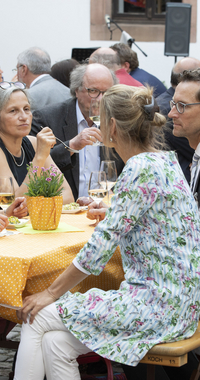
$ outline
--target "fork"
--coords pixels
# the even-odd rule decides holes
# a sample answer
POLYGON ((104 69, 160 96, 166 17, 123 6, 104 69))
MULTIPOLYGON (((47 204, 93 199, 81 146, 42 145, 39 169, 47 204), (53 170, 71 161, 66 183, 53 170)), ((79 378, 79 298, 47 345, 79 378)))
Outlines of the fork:
MULTIPOLYGON (((61 140, 54 135, 57 141, 61 142, 61 143, 66 147, 64 148, 71 152, 74 153, 79 153, 79 150, 77 150, 73 149, 68 146, 61 140)), ((41 126, 40 126, 41 129, 45 128, 41 126)))

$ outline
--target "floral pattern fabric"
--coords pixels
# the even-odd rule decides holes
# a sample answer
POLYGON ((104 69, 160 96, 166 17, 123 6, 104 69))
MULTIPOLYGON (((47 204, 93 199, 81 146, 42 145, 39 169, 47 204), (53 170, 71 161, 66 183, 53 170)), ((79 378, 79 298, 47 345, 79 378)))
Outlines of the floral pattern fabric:
POLYGON ((99 275, 119 244, 121 252, 125 279, 121 284, 119 290, 104 291, 100 289, 91 289, 84 294, 67 292, 56 302, 57 310, 64 324, 80 341, 99 354, 112 360, 134 366, 143 358, 150 348, 159 343, 182 339, 192 336, 197 328, 200 310, 200 229, 198 208, 173 152, 159 152, 155 153, 143 153, 133 157, 128 160, 117 182, 111 204, 103 221, 98 224, 91 238, 75 258, 80 266, 94 275, 99 275))

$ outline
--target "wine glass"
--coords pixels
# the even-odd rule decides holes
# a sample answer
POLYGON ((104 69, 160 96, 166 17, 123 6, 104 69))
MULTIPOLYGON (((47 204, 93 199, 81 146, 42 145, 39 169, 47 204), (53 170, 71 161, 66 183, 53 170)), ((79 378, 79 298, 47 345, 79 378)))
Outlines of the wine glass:
POLYGON ((0 206, 4 209, 14 201, 15 197, 13 181, 12 177, 0 177, 0 206))
MULTIPOLYGON (((96 99, 91 99, 90 107, 89 112, 89 118, 91 119, 98 129, 100 129, 100 100, 95 98, 96 99)), ((92 144, 94 145, 92 146, 101 146, 104 144, 99 141, 98 140, 92 144)))
POLYGON ((108 195, 108 205, 109 203, 109 192, 114 185, 115 185, 117 178, 117 171, 115 161, 102 161, 101 163, 100 170, 105 172, 106 174, 107 183, 108 195))
MULTIPOLYGON (((89 196, 97 203, 99 204, 105 197, 107 193, 107 188, 106 173, 103 171, 93 171, 95 172, 91 172, 90 179, 89 178, 88 192, 89 196)), ((99 220, 99 218, 97 218, 96 223, 92 226, 96 226, 98 224, 99 220)))

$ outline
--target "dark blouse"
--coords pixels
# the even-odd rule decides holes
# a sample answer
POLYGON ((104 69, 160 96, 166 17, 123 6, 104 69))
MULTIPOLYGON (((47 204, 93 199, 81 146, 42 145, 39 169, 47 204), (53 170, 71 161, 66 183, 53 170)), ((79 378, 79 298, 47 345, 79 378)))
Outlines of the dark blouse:
MULTIPOLYGON (((0 138, 0 147, 3 151, 6 157, 9 166, 11 171, 19 186, 22 184, 27 174, 27 164, 29 164, 33 159, 35 155, 35 151, 32 144, 28 138, 26 137, 25 136, 22 140, 22 146, 24 150, 25 154, 23 165, 18 167, 15 163, 12 156, 11 155, 7 150, 2 140, 0 138)), ((22 151, 21 157, 14 157, 18 165, 20 165, 22 161, 23 157, 23 153, 22 151)))

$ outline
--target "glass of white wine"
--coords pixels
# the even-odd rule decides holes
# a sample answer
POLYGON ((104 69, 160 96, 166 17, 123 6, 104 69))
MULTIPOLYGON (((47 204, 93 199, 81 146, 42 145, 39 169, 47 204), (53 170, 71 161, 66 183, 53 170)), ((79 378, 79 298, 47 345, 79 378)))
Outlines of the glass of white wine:
MULTIPOLYGON (((107 188, 106 173, 103 171, 93 171, 95 172, 91 172, 90 179, 89 178, 88 192, 89 196, 97 203, 99 204, 105 197, 107 194, 107 188)), ((96 223, 92 226, 96 226, 98 224, 99 220, 99 218, 97 218, 96 223)))
POLYGON ((12 177, 0 177, 0 205, 4 210, 8 206, 14 201, 15 197, 13 181, 12 177))
POLYGON ((114 186, 117 180, 117 171, 115 161, 111 161, 111 160, 109 161, 102 161, 101 163, 100 170, 105 172, 106 174, 107 183, 108 195, 108 205, 109 203, 109 193, 110 191, 114 186))
MULTIPOLYGON (((91 99, 90 107, 89 112, 89 118, 91 119, 98 129, 100 129, 100 100, 95 98, 96 99, 91 99)), ((93 146, 101 146, 104 144, 97 140, 97 141, 93 143, 93 146)))

